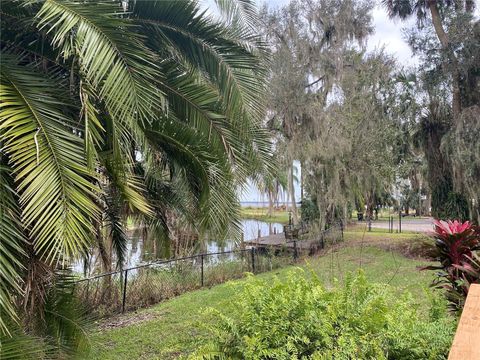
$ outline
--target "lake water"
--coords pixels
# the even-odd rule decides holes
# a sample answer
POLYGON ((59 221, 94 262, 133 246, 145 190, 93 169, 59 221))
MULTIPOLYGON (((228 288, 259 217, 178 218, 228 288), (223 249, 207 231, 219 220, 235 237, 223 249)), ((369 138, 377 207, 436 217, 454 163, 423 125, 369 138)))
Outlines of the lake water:
MULTIPOLYGON (((158 254, 159 250, 154 247, 151 241, 144 241, 140 231, 132 233, 127 244, 126 261, 123 268, 128 268, 163 258, 158 254)), ((271 223, 255 220, 246 219, 242 221, 244 240, 255 239, 258 235, 263 236, 283 231, 283 225, 279 223, 271 223)), ((221 242, 209 240, 204 243, 204 251, 198 252, 216 253, 214 252, 230 251, 234 249, 236 245, 234 241, 228 240, 221 242)), ((72 267, 74 272, 80 273, 84 273, 84 265, 82 260, 74 262, 72 267)), ((90 261, 89 271, 86 272, 88 277, 93 270, 93 264, 98 262, 98 255, 93 255, 90 261)))

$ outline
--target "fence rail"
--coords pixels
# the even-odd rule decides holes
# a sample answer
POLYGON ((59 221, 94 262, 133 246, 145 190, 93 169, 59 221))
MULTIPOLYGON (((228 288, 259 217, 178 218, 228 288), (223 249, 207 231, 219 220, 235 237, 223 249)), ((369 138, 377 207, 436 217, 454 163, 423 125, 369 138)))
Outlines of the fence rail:
POLYGON ((192 290, 210 286, 241 277, 247 272, 258 273, 269 271, 295 263, 302 252, 311 255, 329 245, 343 240, 343 227, 339 224, 326 230, 316 234, 307 234, 303 240, 294 241, 293 247, 257 248, 253 246, 247 249, 240 249, 211 253, 205 253, 167 260, 161 260, 117 271, 102 274, 79 280, 75 283, 74 293, 92 312, 99 316, 106 316, 151 305, 192 290))

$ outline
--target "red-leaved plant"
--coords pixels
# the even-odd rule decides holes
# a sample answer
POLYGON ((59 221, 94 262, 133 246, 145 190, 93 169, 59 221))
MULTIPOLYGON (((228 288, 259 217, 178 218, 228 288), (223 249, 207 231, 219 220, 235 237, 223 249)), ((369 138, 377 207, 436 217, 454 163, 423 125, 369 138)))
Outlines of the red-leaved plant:
POLYGON ((463 307, 471 283, 480 283, 480 255, 477 253, 480 248, 480 227, 472 226, 470 222, 448 221, 435 220, 434 223, 435 228, 434 233, 435 243, 433 254, 436 260, 440 261, 440 265, 436 266, 429 266, 424 269, 439 270, 433 284, 434 287, 444 289, 450 308, 454 311, 460 311, 463 307))

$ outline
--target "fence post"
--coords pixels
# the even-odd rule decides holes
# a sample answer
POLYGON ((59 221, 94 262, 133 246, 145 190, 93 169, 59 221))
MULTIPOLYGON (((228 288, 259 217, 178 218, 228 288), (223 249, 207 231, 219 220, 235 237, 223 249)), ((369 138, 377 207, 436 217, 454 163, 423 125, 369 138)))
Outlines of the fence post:
POLYGON ((401 213, 401 209, 399 212, 399 233, 401 233, 401 217, 402 219, 401 213))
POLYGON ((294 262, 296 261, 298 256, 297 249, 297 242, 295 239, 293 243, 294 245, 294 251, 293 256, 294 262))
POLYGON ((252 273, 255 273, 255 248, 253 247, 251 248, 251 252, 252 268, 252 273))
POLYGON ((125 311, 126 299, 127 279, 128 275, 128 270, 129 269, 125 270, 124 281, 123 291, 122 308, 122 313, 126 312, 125 311))
POLYGON ((201 254, 201 287, 205 286, 204 285, 204 254, 201 254))

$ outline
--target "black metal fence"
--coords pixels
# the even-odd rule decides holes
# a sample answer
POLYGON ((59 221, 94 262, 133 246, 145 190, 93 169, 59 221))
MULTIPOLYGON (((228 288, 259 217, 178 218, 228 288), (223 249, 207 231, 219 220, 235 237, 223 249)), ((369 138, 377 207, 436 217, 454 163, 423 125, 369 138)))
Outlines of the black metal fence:
POLYGON ((75 285, 74 292, 87 307, 98 316, 106 316, 148 306, 176 296, 191 290, 207 287, 244 276, 245 272, 258 273, 269 271, 292 264, 302 255, 311 255, 331 244, 343 240, 343 228, 340 224, 319 233, 304 234, 303 239, 286 243, 280 246, 259 246, 222 252, 208 253, 149 263, 114 272, 106 273, 77 281, 75 285))

